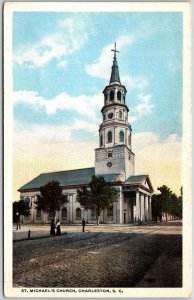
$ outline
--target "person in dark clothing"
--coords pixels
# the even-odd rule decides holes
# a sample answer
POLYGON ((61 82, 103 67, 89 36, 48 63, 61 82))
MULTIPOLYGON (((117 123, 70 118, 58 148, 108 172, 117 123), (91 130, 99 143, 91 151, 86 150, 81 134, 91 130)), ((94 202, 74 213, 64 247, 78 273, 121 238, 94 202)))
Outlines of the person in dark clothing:
POLYGON ((82 229, 83 233, 85 230, 85 226, 86 222, 85 224, 85 218, 83 218, 82 223, 82 229))
POLYGON ((58 219, 56 226, 57 233, 55 234, 60 235, 61 235, 60 221, 58 219))
POLYGON ((50 231, 50 235, 55 235, 55 228, 54 219, 52 219, 50 226, 51 226, 50 231))

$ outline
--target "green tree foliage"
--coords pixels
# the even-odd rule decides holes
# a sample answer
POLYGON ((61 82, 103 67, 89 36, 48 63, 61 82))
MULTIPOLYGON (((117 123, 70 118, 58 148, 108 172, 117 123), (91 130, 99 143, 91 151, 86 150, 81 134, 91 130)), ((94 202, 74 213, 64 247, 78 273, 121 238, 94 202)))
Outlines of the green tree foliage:
POLYGON ((59 211, 61 207, 62 204, 67 203, 67 198, 66 196, 62 194, 62 189, 60 186, 58 181, 52 181, 50 182, 49 182, 45 185, 41 187, 40 188, 40 195, 37 195, 37 199, 35 203, 37 209, 42 210, 45 212, 51 212, 55 216, 56 211, 59 211))
POLYGON ((182 208, 183 202, 182 204, 183 196, 183 188, 181 187, 180 191, 180 195, 178 199, 178 215, 181 219, 182 217, 182 208))
POLYGON ((30 206, 30 202, 29 198, 25 198, 27 199, 22 199, 19 201, 17 201, 13 202, 13 221, 15 222, 19 221, 17 219, 17 217, 16 213, 18 213, 18 219, 21 216, 28 216, 30 215, 30 211, 31 207, 30 206))
POLYGON ((103 210, 107 208, 107 209, 111 207, 114 202, 118 200, 118 195, 115 189, 109 186, 107 182, 105 181, 103 177, 98 177, 94 175, 92 178, 91 182, 89 184, 89 188, 84 187, 80 189, 77 190, 77 201, 86 209, 90 209, 94 211, 96 215, 97 225, 99 224, 99 218, 100 214, 103 210))
POLYGON ((159 220, 157 219, 161 220, 162 214, 163 212, 166 216, 167 219, 167 213, 171 214, 174 217, 182 218, 182 192, 180 197, 177 197, 175 193, 173 193, 166 185, 162 185, 164 186, 158 187, 158 189, 160 192, 160 194, 152 196, 152 214, 154 221, 159 220))
POLYGON ((162 214, 162 203, 161 203, 159 195, 154 194, 152 197, 152 217, 155 222, 159 219, 160 220, 161 220, 162 214))

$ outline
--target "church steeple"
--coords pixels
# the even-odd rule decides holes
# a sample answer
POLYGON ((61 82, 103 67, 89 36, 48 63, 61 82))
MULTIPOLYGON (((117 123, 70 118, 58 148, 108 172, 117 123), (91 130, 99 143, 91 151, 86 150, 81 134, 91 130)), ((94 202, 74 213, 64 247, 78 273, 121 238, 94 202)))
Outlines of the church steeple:
POLYGON ((102 114, 102 122, 99 128, 99 148, 95 149, 96 156, 95 159, 95 173, 99 175, 102 174, 120 174, 122 177, 122 181, 126 180, 129 176, 134 174, 134 154, 132 151, 131 139, 132 131, 131 125, 128 122, 128 114, 129 110, 125 102, 126 95, 127 91, 124 85, 121 84, 120 79, 116 55, 116 42, 115 44, 114 53, 113 63, 110 81, 109 85, 105 87, 103 91, 104 97, 104 104, 101 110, 102 114))
POLYGON ((113 50, 114 49, 110 50, 114 52, 114 54, 113 63, 111 75, 110 81, 110 85, 112 83, 118 82, 116 83, 121 83, 120 80, 119 72, 116 56, 116 52, 120 52, 116 50, 116 42, 115 44, 115 49, 113 50))

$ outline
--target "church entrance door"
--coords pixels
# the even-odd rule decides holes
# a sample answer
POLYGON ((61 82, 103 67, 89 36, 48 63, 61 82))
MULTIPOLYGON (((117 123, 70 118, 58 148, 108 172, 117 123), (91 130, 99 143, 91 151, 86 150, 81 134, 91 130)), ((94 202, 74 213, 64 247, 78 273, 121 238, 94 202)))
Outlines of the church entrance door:
POLYGON ((134 207, 132 202, 131 211, 131 221, 133 224, 134 220, 134 208, 133 210, 134 207))
POLYGON ((124 213, 124 224, 126 224, 126 213, 124 213))

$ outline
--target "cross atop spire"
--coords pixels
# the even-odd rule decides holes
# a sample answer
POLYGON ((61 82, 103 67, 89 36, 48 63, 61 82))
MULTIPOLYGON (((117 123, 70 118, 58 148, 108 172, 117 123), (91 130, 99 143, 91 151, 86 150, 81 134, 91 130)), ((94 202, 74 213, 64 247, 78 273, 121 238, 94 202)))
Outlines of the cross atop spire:
POLYGON ((115 49, 112 49, 110 50, 114 52, 114 56, 116 59, 116 52, 120 53, 118 52, 120 51, 116 50, 116 41, 115 44, 115 49))
POLYGON ((115 45, 114 49, 110 50, 114 52, 113 64, 112 69, 110 81, 110 84, 116 82, 121 83, 120 80, 118 67, 117 62, 116 56, 116 52, 120 52, 117 50, 116 49, 116 41, 115 44, 113 45, 115 45))

